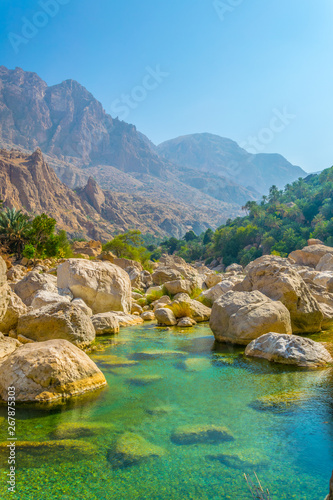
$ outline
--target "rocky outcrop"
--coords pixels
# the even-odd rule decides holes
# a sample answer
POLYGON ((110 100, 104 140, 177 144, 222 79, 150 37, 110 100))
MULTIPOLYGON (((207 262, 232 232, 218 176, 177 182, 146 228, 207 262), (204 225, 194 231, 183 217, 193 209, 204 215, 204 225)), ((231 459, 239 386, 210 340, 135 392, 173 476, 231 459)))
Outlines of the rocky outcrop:
POLYGON ((318 265, 320 261, 325 255, 329 254, 333 255, 333 247, 329 247, 324 245, 312 245, 305 247, 301 250, 292 251, 289 255, 289 259, 293 260, 296 264, 304 266, 309 266, 314 268, 318 265))
POLYGON ((214 303, 210 320, 210 327, 214 333, 215 339, 219 342, 227 342, 245 345, 264 334, 273 331, 284 333, 291 334, 291 328, 290 315, 287 309, 281 302, 272 300, 258 291, 250 292, 236 292, 230 291, 214 303))
POLYGON ((322 272, 333 272, 333 254, 331 253, 327 253, 321 258, 316 267, 316 270, 322 272))
POLYGON ((333 359, 323 345, 310 339, 300 337, 293 335, 284 335, 270 332, 258 338, 250 343, 245 350, 245 355, 252 357, 262 358, 279 363, 312 368, 324 366, 328 363, 332 363, 333 359))
POLYGON ((0 398, 7 402, 8 394, 8 387, 15 387, 17 402, 47 402, 67 398, 102 387, 106 385, 105 377, 92 360, 82 351, 66 340, 50 340, 50 341, 32 344, 27 344, 16 349, 13 353, 6 357, 0 365, 0 398))
POLYGON ((90 318, 84 313, 80 307, 69 303, 58 303, 52 305, 43 307, 39 309, 31 311, 19 318, 17 330, 18 334, 39 342, 54 339, 65 339, 79 347, 87 347, 95 340, 95 330, 90 318))
POLYGON ((87 242, 85 241, 77 241, 73 243, 72 248, 74 254, 79 254, 90 257, 96 257, 101 254, 102 250, 102 242, 98 241, 91 240, 87 242))
POLYGON ((179 293, 185 293, 190 294, 193 288, 190 280, 181 279, 179 280, 169 281, 164 283, 164 286, 166 289, 171 295, 175 295, 179 293))
POLYGON ((258 290, 270 298, 276 301, 280 301, 286 306, 290 313, 293 333, 298 333, 315 332, 320 331, 323 318, 323 316, 318 303, 311 293, 308 287, 304 281, 287 259, 273 256, 263 256, 250 263, 246 268, 247 275, 243 282, 235 286, 234 290, 239 291, 249 291, 258 290))
POLYGON ((95 314, 111 311, 122 311, 128 314, 131 310, 131 284, 128 274, 119 267, 108 262, 102 261, 88 261, 80 259, 69 259, 58 267, 58 288, 69 288, 73 294, 75 298, 82 298, 95 314))
POLYGON ((41 274, 35 271, 32 271, 26 275, 23 279, 15 284, 14 289, 15 292, 21 299, 26 306, 31 306, 32 303, 37 293, 43 291, 54 294, 58 294, 57 283, 57 279, 55 276, 48 274, 41 274))

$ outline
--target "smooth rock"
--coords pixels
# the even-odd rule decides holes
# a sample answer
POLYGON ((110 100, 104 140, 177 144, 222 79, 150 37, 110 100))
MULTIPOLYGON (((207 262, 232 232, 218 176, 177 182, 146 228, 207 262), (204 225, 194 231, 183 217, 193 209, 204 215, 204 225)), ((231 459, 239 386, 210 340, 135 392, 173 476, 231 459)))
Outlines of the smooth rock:
POLYGON ((109 334, 115 334, 119 333, 119 322, 117 318, 111 314, 107 313, 99 313, 101 314, 93 315, 91 318, 97 336, 109 334))
POLYGON ((250 343, 245 350, 245 355, 248 356, 262 358, 279 363, 295 365, 303 367, 309 367, 313 368, 317 367, 324 366, 328 363, 333 363, 332 357, 322 344, 313 340, 292 335, 284 335, 270 332, 258 338, 250 343))
POLYGON ((18 322, 17 333, 31 339, 39 342, 54 339, 65 339, 82 348, 90 345, 95 340, 95 330, 91 320, 80 308, 70 303, 59 303, 52 305, 43 307, 39 309, 31 311, 20 317, 18 322))
POLYGON ((70 298, 62 296, 57 293, 56 293, 43 290, 38 292, 37 293, 34 298, 31 305, 33 309, 38 309, 42 307, 54 304, 61 303, 70 303, 70 298))
POLYGON ((81 298, 92 310, 94 314, 112 311, 122 311, 129 314, 131 307, 131 283, 128 275, 124 270, 117 266, 106 261, 87 261, 80 259, 69 259, 58 267, 58 288, 69 288, 73 294, 75 298, 81 298))
POLYGON ((0 364, 0 397, 7 402, 8 394, 8 387, 14 386, 16 390, 16 401, 38 401, 43 402, 66 398, 99 388, 106 385, 105 377, 92 360, 81 350, 66 340, 50 340, 50 341, 24 345, 18 348, 0 364))
POLYGON ((213 306, 210 322, 210 327, 214 333, 215 339, 219 342, 228 342, 237 344, 246 345, 253 340, 268 332, 273 331, 290 334, 292 333, 291 328, 290 314, 286 307, 279 301, 273 301, 259 291, 249 292, 236 292, 230 291, 215 302, 213 306))
POLYGON ((321 258, 327 254, 333 254, 333 247, 329 247, 324 245, 318 244, 320 245, 312 245, 305 247, 301 250, 292 251, 289 255, 289 259, 293 260, 296 264, 310 266, 315 268, 320 262, 321 258))
POLYGON ((171 326, 175 326, 177 324, 177 320, 174 314, 171 310, 172 309, 164 308, 160 308, 156 309, 155 313, 156 321, 157 319, 159 325, 171 326))
POLYGON ((274 256, 263 256, 250 263, 246 268, 247 275, 243 282, 236 285, 234 291, 247 291, 258 290, 272 299, 276 301, 280 301, 286 306, 290 313, 293 333, 310 333, 320 331, 323 318, 323 316, 318 303, 311 293, 310 289, 299 274, 292 267, 289 260, 274 256))
POLYGON ((33 271, 27 274, 22 280, 15 284, 14 289, 15 292, 21 299, 26 306, 31 306, 36 294, 41 291, 45 291, 57 294, 58 293, 57 286, 57 279, 55 276, 48 274, 41 274, 37 272, 33 271))

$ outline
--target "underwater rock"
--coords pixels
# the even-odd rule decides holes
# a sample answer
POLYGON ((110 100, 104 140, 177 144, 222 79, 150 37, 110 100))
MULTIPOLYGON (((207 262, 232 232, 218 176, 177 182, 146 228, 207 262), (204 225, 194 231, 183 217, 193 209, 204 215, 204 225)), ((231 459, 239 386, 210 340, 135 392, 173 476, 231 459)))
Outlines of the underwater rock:
POLYGON ((113 468, 123 468, 141 463, 153 458, 160 458, 166 453, 161 447, 154 445, 139 435, 129 432, 127 432, 118 438, 113 448, 108 453, 108 460, 113 468))
POLYGON ((142 386, 149 385, 158 381, 162 380, 163 377, 159 375, 144 375, 142 376, 138 376, 132 377, 127 380, 131 385, 142 386))
POLYGON ((196 372, 202 371, 210 367, 211 365, 209 360, 205 358, 189 358, 179 363, 179 367, 187 371, 191 371, 196 372))
POLYGON ((146 412, 151 415, 156 416, 162 416, 170 413, 174 411, 174 407, 166 405, 160 405, 162 406, 157 406, 153 408, 150 408, 146 409, 146 412))
POLYGON ((52 432, 51 436, 53 439, 64 440, 74 440, 85 437, 89 437, 101 434, 105 435, 106 434, 114 430, 114 426, 110 424, 97 423, 83 422, 66 422, 68 423, 63 423, 57 426, 55 430, 52 432))
POLYGON ((242 472, 248 468, 256 468, 266 466, 269 464, 269 459, 258 451, 254 449, 249 450, 235 451, 231 453, 211 455, 208 455, 206 458, 210 460, 217 461, 226 466, 232 468, 241 470, 242 472))
POLYGON ((208 425, 188 425, 179 427, 172 433, 171 437, 171 441, 176 444, 182 445, 203 444, 213 444, 221 442, 230 441, 235 439, 227 428, 222 426, 208 425))

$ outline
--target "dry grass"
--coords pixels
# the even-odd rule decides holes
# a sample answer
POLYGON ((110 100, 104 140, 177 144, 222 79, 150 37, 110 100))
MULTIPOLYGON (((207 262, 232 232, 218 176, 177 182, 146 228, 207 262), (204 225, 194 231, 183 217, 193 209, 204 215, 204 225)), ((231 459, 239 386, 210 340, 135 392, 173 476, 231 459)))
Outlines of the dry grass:
POLYGON ((176 302, 172 304, 167 306, 170 310, 171 309, 174 314, 176 318, 188 317, 192 317, 192 312, 190 304, 185 302, 176 302))

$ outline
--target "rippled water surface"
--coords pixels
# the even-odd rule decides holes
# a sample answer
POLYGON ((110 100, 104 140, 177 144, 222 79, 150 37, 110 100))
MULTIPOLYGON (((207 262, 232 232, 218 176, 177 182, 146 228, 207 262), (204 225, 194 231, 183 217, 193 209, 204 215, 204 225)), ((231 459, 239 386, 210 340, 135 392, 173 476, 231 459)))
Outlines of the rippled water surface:
MULTIPOLYGON (((256 471, 265 487, 269 488, 273 499, 324 500, 333 466, 333 421, 332 416, 333 372, 331 368, 317 371, 306 371, 245 359, 241 349, 215 345, 208 326, 199 326, 183 332, 146 325, 124 329, 111 346, 108 339, 102 339, 107 348, 91 355, 107 377, 108 388, 50 409, 26 407, 17 410, 17 436, 19 441, 44 442, 42 446, 27 446, 24 451, 17 451, 17 495, 4 495, 7 469, 6 454, 1 450, 0 498, 17 498, 21 500, 52 499, 176 500, 251 499, 242 474, 256 471), (110 460, 115 441, 125 432, 131 432, 162 448, 163 456, 130 466, 115 468, 110 460), (186 445, 175 444, 170 438, 174 430, 181 425, 210 425, 227 426, 235 441, 186 445), (275 395, 268 405, 257 402, 259 397, 275 395), (224 461, 222 455, 233 455, 236 459, 224 461)), ((3 419, 0 438, 3 443, 7 437, 3 419)), ((0 415, 5 416, 5 408, 0 408, 0 415)))

